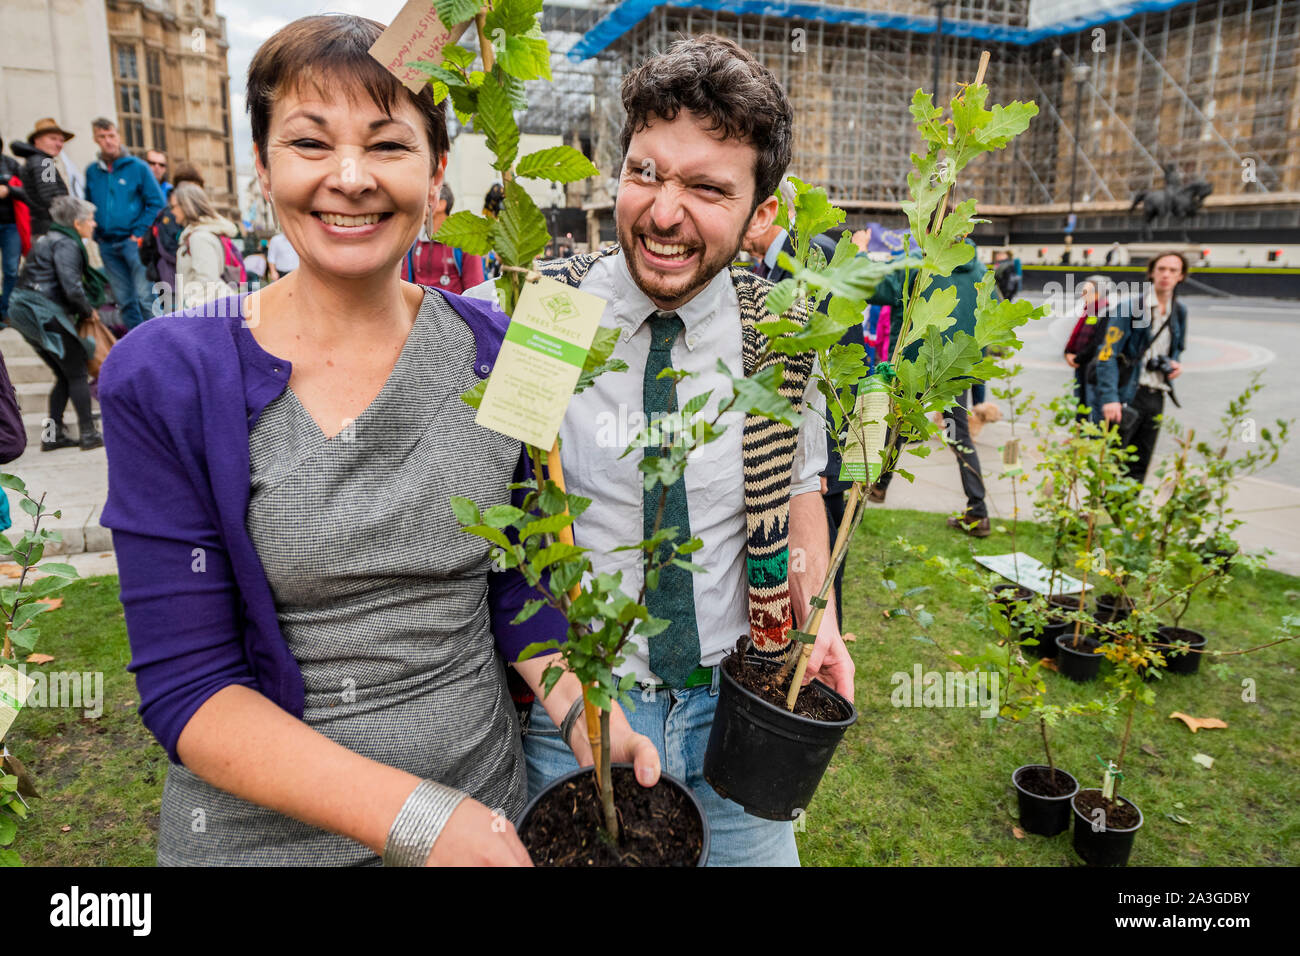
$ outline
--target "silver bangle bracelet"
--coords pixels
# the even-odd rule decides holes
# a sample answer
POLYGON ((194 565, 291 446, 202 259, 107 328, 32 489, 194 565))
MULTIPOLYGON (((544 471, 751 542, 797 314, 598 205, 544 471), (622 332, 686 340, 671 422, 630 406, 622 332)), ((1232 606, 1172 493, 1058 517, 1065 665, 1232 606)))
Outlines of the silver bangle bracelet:
POLYGON ((580 715, 584 714, 584 693, 580 692, 579 696, 575 699, 560 726, 561 738, 564 744, 572 747, 570 740, 573 727, 580 715))
POLYGON ((439 835, 454 810, 467 795, 460 791, 429 780, 422 780, 407 798, 393 822, 388 833, 383 854, 384 866, 424 866, 439 835))

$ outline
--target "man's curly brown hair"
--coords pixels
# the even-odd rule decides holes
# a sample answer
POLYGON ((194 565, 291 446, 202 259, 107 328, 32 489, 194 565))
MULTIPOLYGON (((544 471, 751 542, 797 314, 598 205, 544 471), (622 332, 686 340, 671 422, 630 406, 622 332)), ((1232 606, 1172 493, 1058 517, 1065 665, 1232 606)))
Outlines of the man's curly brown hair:
POLYGON ((621 98, 627 114, 620 139, 625 162, 632 136, 658 118, 671 122, 684 109, 708 121, 710 131, 721 131, 724 138, 745 141, 756 149, 754 208, 775 191, 792 158, 793 108, 774 74, 733 41, 708 34, 674 42, 666 52, 653 56, 624 79, 621 98))

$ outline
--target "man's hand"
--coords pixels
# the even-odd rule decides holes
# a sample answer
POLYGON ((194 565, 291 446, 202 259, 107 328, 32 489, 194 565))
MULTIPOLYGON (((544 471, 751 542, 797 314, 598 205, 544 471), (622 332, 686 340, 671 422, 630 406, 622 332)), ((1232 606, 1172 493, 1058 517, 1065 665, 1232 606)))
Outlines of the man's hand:
POLYGON ((828 493, 828 479, 824 475, 820 477, 820 493, 824 496, 828 493))
POLYGON ((6 198, 9 194, 9 188, 7 184, 0 183, 0 199, 6 198))
POLYGON ((1117 424, 1122 423, 1122 404, 1118 402, 1111 402, 1103 405, 1102 410, 1105 421, 1117 424))
POLYGON ((1170 371, 1166 377, 1171 381, 1175 379, 1181 374, 1182 368, 1181 363, 1171 360, 1170 363, 1170 371))
POLYGON ((805 676, 805 683, 813 679, 821 680, 850 702, 854 701, 854 682, 855 666, 845 642, 832 620, 823 624, 810 656, 805 676))
POLYGON ((1064 357, 1068 365, 1073 368, 1079 367, 1075 353, 1064 352, 1064 357))
POLYGON ((510 820, 471 798, 465 798, 454 810, 437 839, 426 862, 425 866, 532 866, 531 859, 518 837, 510 820))
MULTIPOLYGON (((661 764, 658 752, 652 741, 644 735, 633 732, 621 707, 616 704, 610 719, 610 736, 611 762, 633 762, 636 777, 639 784, 645 787, 653 787, 660 778, 661 764)), ((593 766, 595 761, 587 734, 585 717, 576 720, 568 743, 581 767, 593 766)))

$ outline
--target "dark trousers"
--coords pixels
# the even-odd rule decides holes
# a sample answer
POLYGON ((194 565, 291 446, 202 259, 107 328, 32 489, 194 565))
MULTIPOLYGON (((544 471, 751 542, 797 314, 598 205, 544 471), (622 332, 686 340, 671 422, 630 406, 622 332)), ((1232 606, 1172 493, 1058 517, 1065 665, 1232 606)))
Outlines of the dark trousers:
MULTIPOLYGON (((843 492, 825 494, 823 498, 827 515, 830 548, 832 548, 845 514, 845 496, 843 492)), ((845 562, 841 563, 834 580, 834 592, 838 626, 842 634, 843 628, 843 612, 842 583, 847 556, 845 562)))
POLYGON ((0 224, 0 288, 0 318, 7 316, 8 301, 16 284, 21 254, 21 241, 16 224, 0 224))
MULTIPOLYGON (((980 463, 970 434, 968 414, 966 404, 970 393, 966 392, 958 396, 953 407, 944 412, 944 427, 958 461, 963 490, 967 498, 966 518, 982 519, 988 516, 980 463)), ((887 489, 892 479, 892 472, 885 472, 877 483, 887 489)), ((896 437, 895 446, 901 450, 901 445, 896 437)))
POLYGON ((1163 390, 1140 386, 1130 406, 1138 413, 1137 421, 1127 442, 1137 447, 1136 458, 1128 462, 1128 475, 1140 482, 1145 480, 1160 430, 1159 418, 1163 412, 1165 394, 1163 390))
POLYGON ((77 416, 81 437, 93 434, 94 428, 85 352, 80 340, 68 333, 60 327, 58 333, 62 340, 64 355, 60 357, 44 350, 37 350, 39 355, 55 374, 56 381, 49 394, 49 415, 61 433, 64 412, 70 398, 77 416))

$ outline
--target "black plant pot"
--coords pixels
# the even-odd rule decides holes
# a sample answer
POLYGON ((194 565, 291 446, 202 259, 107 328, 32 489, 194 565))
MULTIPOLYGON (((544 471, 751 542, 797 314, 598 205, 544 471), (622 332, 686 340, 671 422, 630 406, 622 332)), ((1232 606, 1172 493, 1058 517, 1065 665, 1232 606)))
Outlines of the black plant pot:
MULTIPOLYGON (((666 772, 661 771, 659 783, 655 786, 668 786, 688 797, 690 803, 699 819, 702 835, 702 843, 698 858, 693 864, 698 867, 704 867, 708 860, 710 845, 710 833, 708 820, 700 800, 689 786, 666 772)), ((516 829, 522 837, 529 824, 531 815, 536 807, 548 794, 578 777, 591 777, 595 768, 586 767, 577 769, 551 781, 548 785, 530 799, 517 820, 516 829)), ((612 763, 612 769, 633 769, 633 763, 612 763)), ((616 806, 618 798, 616 788, 615 793, 616 806)))
POLYGON ((1012 782, 1017 791, 1020 826, 1027 832, 1050 837, 1065 831, 1070 827, 1072 800, 1079 789, 1077 780, 1071 775, 1059 769, 1055 771, 1057 777, 1064 777, 1068 783, 1069 791, 1062 796, 1045 796, 1029 790, 1021 781, 1022 775, 1027 771, 1036 769, 1046 772, 1050 769, 1044 765, 1027 765, 1019 768, 1012 774, 1012 782))
MULTIPOLYGON (((703 776, 718 794, 741 805, 748 814, 771 820, 794 820, 809 804, 844 733, 858 718, 854 705, 818 680, 808 685, 814 692, 836 703, 845 717, 837 721, 822 721, 800 716, 758 697, 740 685, 731 674, 725 659, 721 669, 720 693, 703 764, 703 776)), ((748 659, 748 665, 779 669, 779 664, 748 659)))
POLYGON ((1056 638, 1057 652, 1056 660, 1059 673, 1077 682, 1086 682, 1096 679, 1099 673, 1103 655, 1095 651, 1101 646, 1098 641, 1085 633, 1080 636, 1078 649, 1075 648, 1072 628, 1056 638))
POLYGON ((1095 601, 1095 619, 1101 623, 1114 623, 1129 618, 1133 608, 1133 601, 1123 595, 1111 593, 1097 594, 1095 601))
MULTIPOLYGON (((1191 651, 1177 654, 1169 649, 1163 647, 1161 651, 1166 661, 1165 670, 1172 673, 1191 674, 1198 672, 1202 654, 1191 651)), ((1191 630, 1166 626, 1157 628, 1158 642, 1164 644, 1171 644, 1178 641, 1186 641, 1191 648, 1203 650, 1208 642, 1206 636, 1191 630)))
MULTIPOLYGON (((1074 803, 1074 797, 1070 802, 1074 815, 1073 846, 1076 852, 1089 866, 1120 866, 1127 865, 1136 836, 1144 821, 1139 807, 1121 795, 1120 800, 1138 812, 1138 824, 1126 829, 1104 827, 1099 830, 1094 830, 1092 821, 1074 803)), ((1076 799, 1080 794, 1098 791, 1085 789, 1076 794, 1076 799)))

